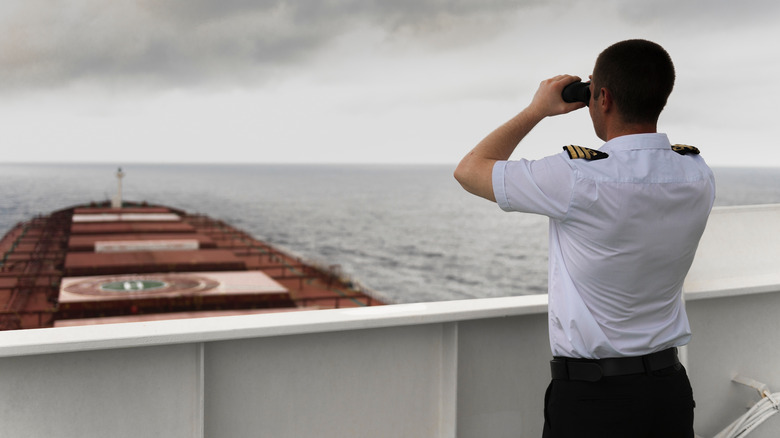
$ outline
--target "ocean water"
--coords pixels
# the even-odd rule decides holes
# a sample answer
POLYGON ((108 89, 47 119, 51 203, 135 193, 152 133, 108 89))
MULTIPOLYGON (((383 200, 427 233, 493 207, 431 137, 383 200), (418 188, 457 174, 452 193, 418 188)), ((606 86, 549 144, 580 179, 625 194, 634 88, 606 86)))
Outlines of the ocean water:
MULTIPOLYGON (((547 292, 547 219, 541 216, 502 212, 495 204, 474 197, 464 192, 452 177, 453 165, 167 165, 133 164, 124 166, 123 190, 125 199, 162 204, 222 219, 268 242, 317 263, 340 266, 342 271, 389 301, 401 303, 532 294, 547 292)), ((103 164, 0 164, 0 233, 33 216, 84 203, 109 199, 116 191, 116 167, 103 164)), ((715 205, 736 205, 780 203, 780 169, 759 169, 714 168, 719 191, 715 205)))

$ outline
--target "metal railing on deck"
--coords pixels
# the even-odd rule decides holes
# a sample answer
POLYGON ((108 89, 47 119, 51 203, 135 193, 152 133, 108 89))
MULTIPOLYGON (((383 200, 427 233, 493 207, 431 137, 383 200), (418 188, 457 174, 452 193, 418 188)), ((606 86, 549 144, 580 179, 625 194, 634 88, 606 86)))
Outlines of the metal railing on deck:
POLYGON ((0 330, 18 329, 29 326, 24 322, 26 316, 37 316, 38 327, 46 315, 49 319, 54 312, 54 303, 56 302, 72 216, 72 210, 62 210, 47 216, 39 216, 22 225, 23 229, 9 251, 5 253, 0 275, 7 278, 11 277, 16 278, 16 282, 10 289, 10 294, 0 312, 0 330), (35 235, 35 244, 29 253, 18 253, 19 242, 31 235, 35 235), (51 309, 27 309, 28 304, 33 296, 41 297, 36 305, 40 305, 41 301, 51 303, 51 309))

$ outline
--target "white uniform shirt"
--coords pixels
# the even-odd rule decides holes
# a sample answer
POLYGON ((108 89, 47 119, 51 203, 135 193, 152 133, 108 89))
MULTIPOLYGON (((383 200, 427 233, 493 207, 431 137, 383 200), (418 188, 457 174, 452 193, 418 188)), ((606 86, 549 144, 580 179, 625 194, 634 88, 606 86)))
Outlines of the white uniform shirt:
POLYGON ((665 134, 640 134, 619 137, 607 142, 599 150, 608 154, 608 158, 598 160, 570 159, 566 152, 539 160, 500 161, 493 167, 493 189, 499 206, 504 210, 542 214, 550 217, 549 278, 549 328, 553 356, 598 358, 642 355, 685 344, 690 340, 690 328, 681 295, 683 282, 691 264, 714 200, 715 187, 713 174, 702 158, 694 154, 681 155, 673 151, 665 134))

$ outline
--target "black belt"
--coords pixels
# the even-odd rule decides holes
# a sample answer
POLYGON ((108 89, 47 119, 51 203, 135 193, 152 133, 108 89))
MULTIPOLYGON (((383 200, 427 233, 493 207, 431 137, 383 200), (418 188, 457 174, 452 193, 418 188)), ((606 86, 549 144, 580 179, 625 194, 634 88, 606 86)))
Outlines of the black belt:
POLYGON ((550 362, 551 366, 552 378, 559 380, 578 380, 595 382, 604 377, 618 376, 653 372, 674 366, 680 363, 677 353, 677 348, 671 348, 662 351, 642 356, 617 358, 593 359, 584 359, 556 357, 550 362))

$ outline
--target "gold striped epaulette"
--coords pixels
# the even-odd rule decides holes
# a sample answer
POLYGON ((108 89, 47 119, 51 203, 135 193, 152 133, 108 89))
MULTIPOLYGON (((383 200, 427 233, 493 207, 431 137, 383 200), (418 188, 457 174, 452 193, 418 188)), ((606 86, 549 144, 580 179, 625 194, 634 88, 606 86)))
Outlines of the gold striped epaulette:
POLYGON ((569 154, 570 159, 574 159, 597 160, 606 158, 609 156, 607 153, 596 150, 583 147, 575 145, 569 145, 562 148, 569 154))
POLYGON ((671 146, 671 149, 679 154, 684 155, 689 153, 694 154, 700 154, 700 153, 699 149, 693 146, 686 145, 682 144, 675 144, 671 146))

